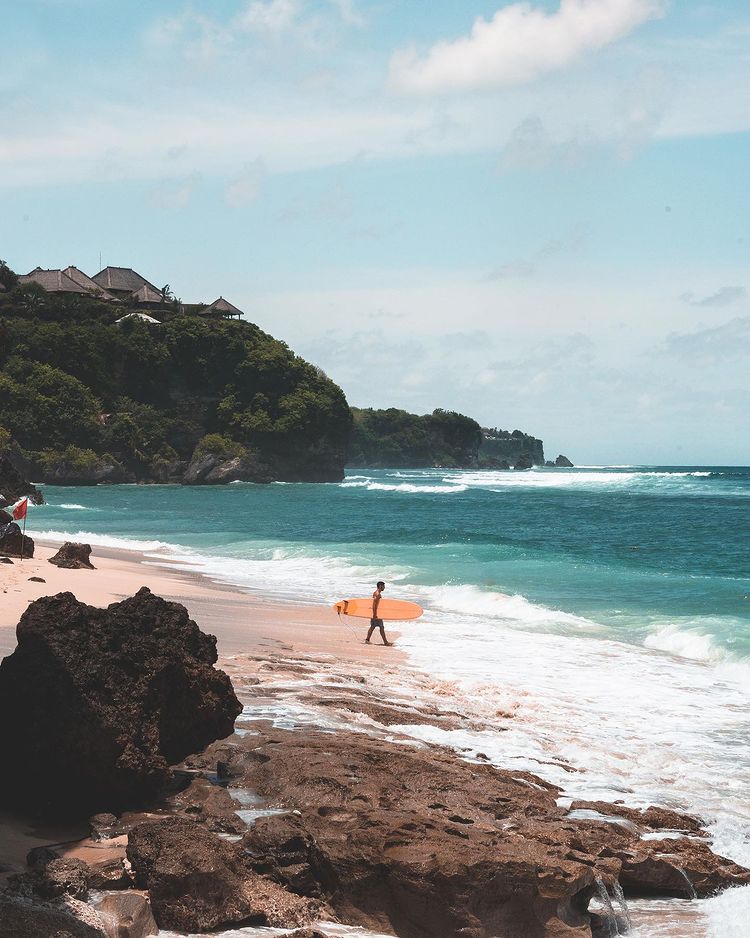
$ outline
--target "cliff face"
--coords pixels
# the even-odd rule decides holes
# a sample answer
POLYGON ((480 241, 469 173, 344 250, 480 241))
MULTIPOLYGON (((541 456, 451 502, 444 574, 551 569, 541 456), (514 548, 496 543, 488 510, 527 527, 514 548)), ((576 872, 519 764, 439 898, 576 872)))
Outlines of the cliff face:
POLYGON ((482 441, 479 452, 480 461, 487 464, 491 464, 507 462, 510 466, 514 466, 526 457, 530 460, 531 464, 540 466, 545 464, 543 441, 517 430, 511 432, 494 429, 482 429, 482 441))

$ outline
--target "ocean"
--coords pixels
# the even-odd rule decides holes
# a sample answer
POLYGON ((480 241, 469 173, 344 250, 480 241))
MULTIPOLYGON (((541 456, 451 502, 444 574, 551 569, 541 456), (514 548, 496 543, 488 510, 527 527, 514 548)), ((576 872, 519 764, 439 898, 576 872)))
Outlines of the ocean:
MULTIPOLYGON (((470 758, 481 751, 497 764, 532 771, 562 787, 565 797, 622 801, 634 806, 656 803, 699 814, 708 821, 716 852, 750 866, 750 467, 627 467, 530 470, 526 472, 427 470, 356 470, 340 484, 233 484, 215 489, 171 486, 45 487, 46 504, 29 512, 31 534, 146 550, 155 562, 168 557, 277 601, 327 603, 353 595, 369 595, 377 578, 387 581, 387 596, 416 600, 426 608, 424 618, 400 628, 399 642, 412 664, 467 701, 481 718, 470 731, 410 727, 411 735, 450 746, 470 758)), ((689 932, 732 938, 734 924, 750 914, 750 891, 742 888, 705 903, 706 930, 689 932)), ((662 930, 670 915, 640 935, 680 935, 688 932, 662 930)))

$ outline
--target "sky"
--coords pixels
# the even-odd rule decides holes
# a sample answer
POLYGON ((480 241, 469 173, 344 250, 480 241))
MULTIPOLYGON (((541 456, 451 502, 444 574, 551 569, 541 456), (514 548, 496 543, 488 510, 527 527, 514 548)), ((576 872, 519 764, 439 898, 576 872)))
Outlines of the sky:
POLYGON ((4 52, 0 60, 0 255, 19 273, 74 264, 92 275, 103 265, 128 266, 190 303, 226 296, 257 324, 327 371, 355 406, 400 407, 424 414, 439 406, 471 415, 484 425, 523 430, 543 438, 548 458, 564 452, 579 464, 750 464, 750 107, 750 5, 740 0, 154 0, 0 0, 4 52))

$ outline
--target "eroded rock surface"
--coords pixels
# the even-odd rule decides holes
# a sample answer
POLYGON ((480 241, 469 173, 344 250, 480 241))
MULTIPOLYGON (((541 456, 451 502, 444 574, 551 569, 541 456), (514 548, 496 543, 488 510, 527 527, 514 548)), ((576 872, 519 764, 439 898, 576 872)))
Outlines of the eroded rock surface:
POLYGON ((202 932, 223 928, 256 925, 291 927, 307 924, 317 916, 318 904, 294 895, 275 883, 258 875, 251 869, 246 856, 238 844, 229 843, 192 821, 182 818, 170 818, 138 825, 130 832, 127 854, 139 886, 149 892, 156 920, 160 927, 190 932, 202 932))
POLYGON ((91 813, 143 801, 159 793, 169 777, 169 766, 230 733, 241 707, 227 675, 216 668, 216 639, 202 632, 181 604, 165 601, 144 588, 134 596, 102 610, 79 602, 70 592, 43 598, 30 605, 17 626, 18 649, 0 663, 0 712, 15 714, 0 725, 0 748, 8 765, 23 767, 23 771, 3 773, 1 781, 6 795, 17 802, 69 812, 91 813))
MULTIPOLYGON (((230 764, 229 794, 241 787, 266 797, 268 805, 286 808, 285 814, 257 819, 242 841, 254 869, 300 895, 321 900, 340 920, 408 938, 486 938, 497 935, 531 938, 589 938, 597 920, 586 911, 600 881, 611 890, 618 879, 630 895, 701 896, 750 881, 749 872, 711 852, 699 819, 662 808, 640 810, 597 802, 578 802, 570 809, 557 806, 559 790, 535 776, 464 761, 448 750, 395 743, 377 735, 351 732, 288 731, 257 721, 250 736, 212 745, 207 753, 187 760, 192 767, 230 764), (677 839, 641 840, 659 831, 686 833, 677 839)), ((361 711, 377 718, 367 691, 350 688, 339 698, 320 693, 323 710, 361 711)))
POLYGON ((90 560, 91 550, 90 545, 81 543, 69 542, 65 542, 53 556, 48 559, 48 562, 61 568, 72 569, 95 569, 90 560))

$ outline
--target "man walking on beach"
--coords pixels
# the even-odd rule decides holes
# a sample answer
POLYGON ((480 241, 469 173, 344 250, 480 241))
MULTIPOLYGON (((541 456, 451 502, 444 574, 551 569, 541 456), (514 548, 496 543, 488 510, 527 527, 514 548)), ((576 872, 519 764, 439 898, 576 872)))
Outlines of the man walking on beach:
POLYGON ((378 617, 378 609, 385 585, 384 581, 378 581, 373 596, 372 617, 370 621, 370 625, 365 643, 370 643, 371 636, 376 627, 378 628, 384 645, 387 646, 393 645, 387 639, 385 634, 383 620, 378 617))

